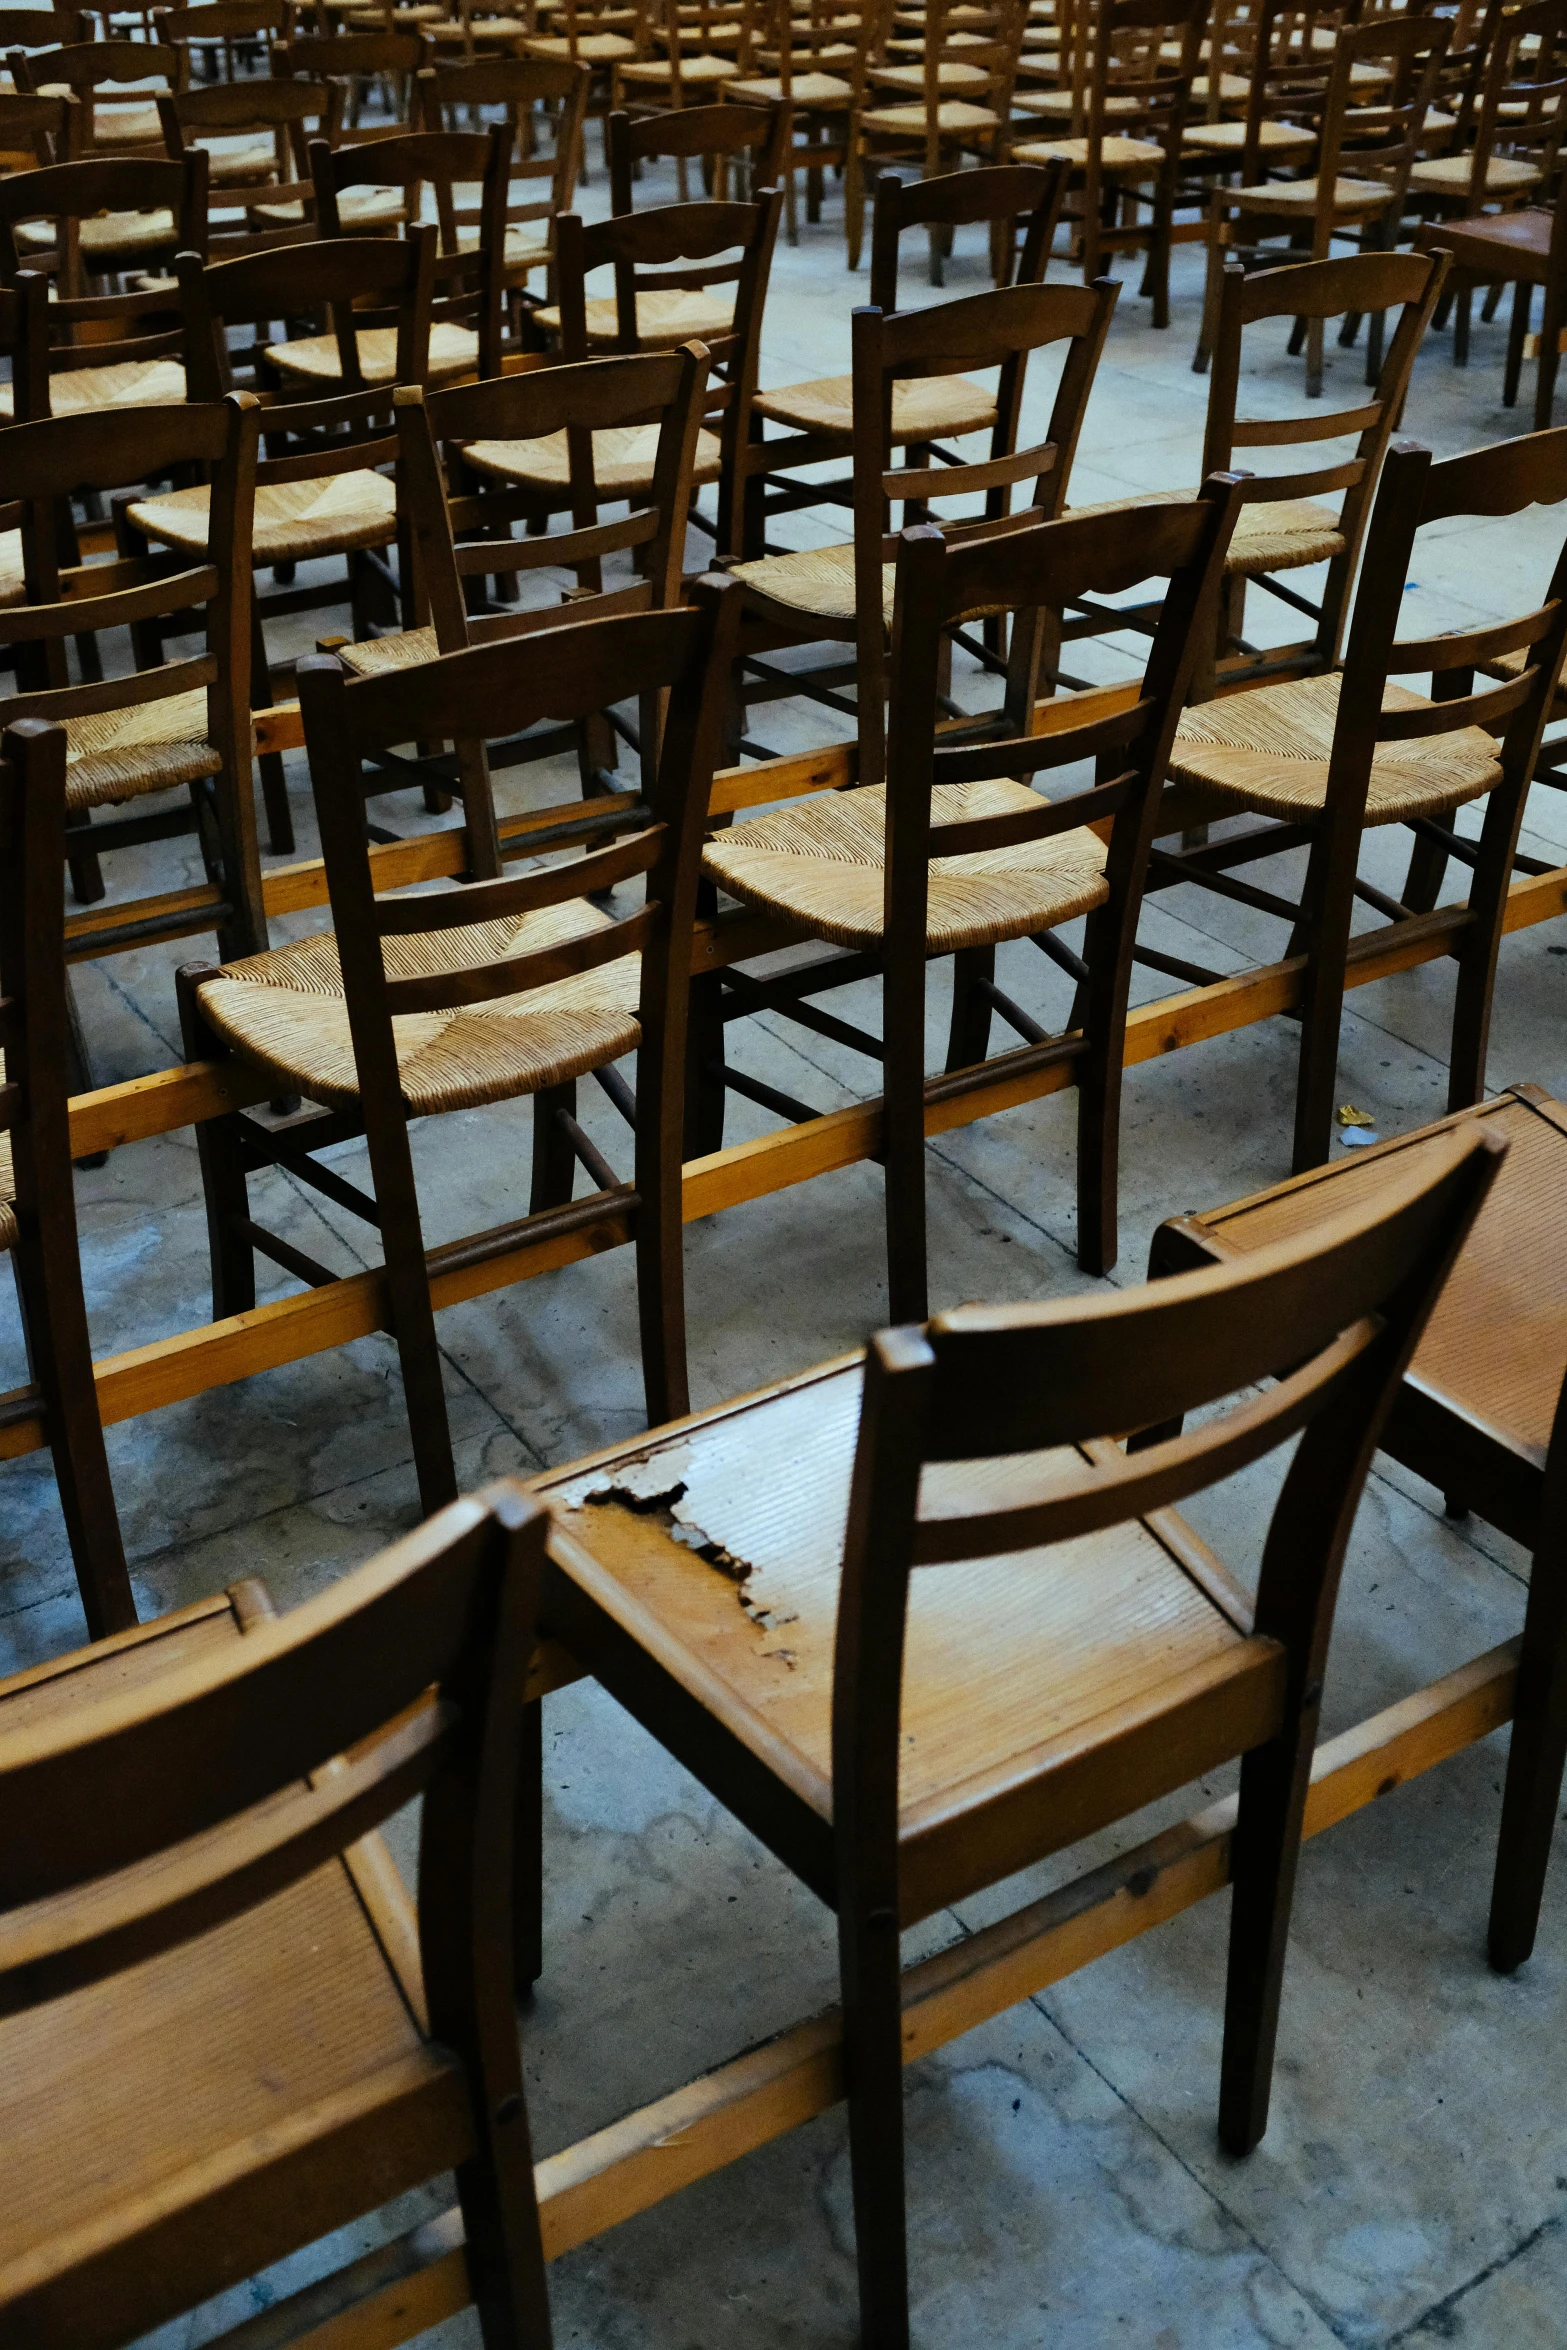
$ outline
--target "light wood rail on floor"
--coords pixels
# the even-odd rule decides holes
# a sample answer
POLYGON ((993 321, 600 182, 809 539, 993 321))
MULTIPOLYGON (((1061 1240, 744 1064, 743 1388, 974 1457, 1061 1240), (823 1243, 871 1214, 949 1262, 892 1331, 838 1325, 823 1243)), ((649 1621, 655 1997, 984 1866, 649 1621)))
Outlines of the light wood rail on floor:
MULTIPOLYGON (((824 2112, 842 2098, 841 2027, 837 2009, 808 2020, 535 2165, 545 2254, 554 2258, 824 2112)), ((905 1971, 904 2056, 911 2063, 1218 1891, 1227 1883, 1235 1800, 1227 1797, 1029 1906, 905 1971)), ((394 2350, 468 2305, 460 2218, 455 2209, 254 2317, 223 2338, 223 2350, 394 2350)), ((1321 1746, 1314 1761, 1304 1834, 1318 1834, 1490 1733, 1511 1717, 1518 1640, 1486 1653, 1321 1746)))
MULTIPOLYGON (((388 1322, 382 1275, 372 1269, 96 1362, 102 1419, 118 1422, 371 1334, 388 1322)), ((684 1216, 689 1222, 873 1157, 880 1146, 880 1101, 872 1098, 691 1161, 684 1171, 684 1216)), ((629 1241, 629 1220, 613 1194, 600 1194, 530 1223, 526 1234, 507 1227, 431 1250, 433 1300, 438 1308, 494 1291, 629 1241)), ((73 1098, 72 1149, 78 1158, 183 1128, 223 1110, 266 1100, 268 1081, 238 1068, 197 1062, 73 1098)), ((1291 1010, 1300 1000, 1305 958, 1295 957, 1164 998, 1129 1013, 1124 1059, 1130 1067, 1291 1010)), ((935 1135, 1062 1089, 1073 1081, 1070 1066, 1036 1066, 1040 1048, 1029 1045, 991 1060, 985 1081, 971 1088, 937 1076, 927 1082, 926 1132, 935 1135)), ((1356 987, 1449 954, 1466 916, 1454 906, 1370 930, 1351 940, 1347 984, 1356 987)), ((854 747, 843 745, 719 773, 710 805, 720 813, 852 780, 854 747)), ((797 932, 768 918, 737 912, 700 925, 693 968, 706 972, 792 942, 797 932)), ((454 828, 373 849, 381 888, 460 872, 464 834, 454 828)), ((1567 913, 1567 865, 1513 882, 1503 927, 1511 933, 1567 913)), ((313 861, 276 869, 266 877, 269 915, 326 904, 324 866, 313 861)), ((0 1397, 0 1461, 41 1448, 42 1425, 19 1395, 0 1397)), ((1135 688, 1115 686, 1040 702, 1035 715, 1040 733, 1082 718, 1085 704, 1121 707, 1135 688)), ((523 814, 501 823, 504 854, 522 857, 539 820, 523 814)))

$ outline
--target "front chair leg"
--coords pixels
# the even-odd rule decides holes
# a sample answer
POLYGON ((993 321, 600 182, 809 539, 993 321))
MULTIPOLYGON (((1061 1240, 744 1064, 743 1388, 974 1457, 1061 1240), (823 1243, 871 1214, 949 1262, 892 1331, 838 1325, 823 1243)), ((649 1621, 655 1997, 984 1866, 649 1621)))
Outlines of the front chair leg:
MULTIPOLYGON (((199 1122, 195 1129, 209 1240, 214 1321, 251 1310, 255 1304, 255 1252, 243 1227, 249 1222, 248 1186, 240 1114, 232 1112, 199 1122)), ((198 989, 203 981, 220 976, 219 966, 185 965, 176 972, 176 987, 186 1061, 224 1060, 229 1057, 200 1014, 198 989)))
POLYGON ((1247 1754, 1242 1765, 1238 1819, 1232 1842, 1232 1908, 1220 2094, 1219 2135, 1228 2152, 1243 2157, 1261 2140, 1267 2121, 1287 1940, 1320 1697, 1320 1682, 1307 1689, 1295 1719, 1272 1742, 1247 1754))
POLYGON ((1531 1572, 1489 1922, 1488 1951, 1492 1968, 1510 1974, 1528 1958, 1533 1948, 1567 1757, 1567 1541, 1567 1416, 1560 1413, 1546 1473, 1546 1495, 1541 1514, 1542 1534, 1531 1572))
POLYGON ((541 1089, 533 1096, 533 1136, 530 1214, 569 1203, 573 1195, 577 1160, 561 1116, 575 1116, 576 1088, 574 1081, 560 1085, 541 1089))
POLYGON ((909 2336, 903 2124, 900 1951, 896 1912, 877 1908, 861 1918, 847 1902, 838 1921, 852 2186, 863 2350, 907 2350, 909 2336))
POLYGON ((543 1734, 542 1701, 536 1698, 523 1706, 516 1795, 514 1838, 514 1987, 519 1997, 526 1997, 543 1972, 543 1734))
POLYGON ((961 949, 953 955, 953 996, 948 1048, 945 1066, 948 1072, 969 1068, 983 1061, 987 1056, 993 1011, 984 983, 994 982, 995 952, 993 945, 961 949))
POLYGON ((1305 951, 1308 963, 1303 993, 1292 1172, 1299 1173, 1325 1162, 1329 1155, 1347 953, 1359 841, 1358 829, 1338 835, 1325 828, 1313 842, 1300 924, 1287 952, 1305 951))

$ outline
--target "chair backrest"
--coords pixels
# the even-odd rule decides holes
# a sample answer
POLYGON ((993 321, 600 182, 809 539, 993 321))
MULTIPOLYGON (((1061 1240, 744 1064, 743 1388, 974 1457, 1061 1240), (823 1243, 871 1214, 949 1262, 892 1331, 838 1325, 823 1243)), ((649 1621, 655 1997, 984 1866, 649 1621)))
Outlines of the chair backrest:
POLYGON ((1269 651, 1250 675, 1275 676, 1331 667, 1341 652, 1348 601, 1386 449, 1402 413, 1412 367, 1447 273, 1445 256, 1367 252, 1337 260, 1317 261, 1250 273, 1233 264, 1225 272, 1213 359, 1203 458, 1203 474, 1228 470, 1238 450, 1291 448, 1356 434, 1354 455, 1324 468, 1300 468, 1252 481, 1247 492, 1252 501, 1308 500, 1343 491, 1340 519, 1341 551, 1332 558, 1315 630, 1309 641, 1269 651), (1237 416, 1244 329, 1265 320, 1399 312, 1372 395, 1354 407, 1294 418, 1237 416))
POLYGON ((1414 443, 1396 442, 1388 452, 1369 531, 1344 664, 1328 781, 1329 808, 1363 809, 1373 754, 1379 744, 1421 741, 1439 764, 1441 736, 1473 726, 1497 735, 1499 806, 1511 797, 1515 830, 1567 646, 1567 546, 1557 558, 1543 603, 1518 618, 1414 639, 1398 639, 1395 634, 1419 529, 1461 517, 1500 517, 1567 500, 1567 428, 1556 428, 1435 462, 1428 450, 1414 443), (1444 677, 1464 686, 1470 672, 1523 654, 1523 666, 1503 683, 1442 698, 1444 677), (1433 700, 1410 708, 1386 684, 1391 677, 1430 674, 1433 700))
MULTIPOLYGON (((291 78, 248 77, 159 97, 158 108, 169 153, 176 157, 201 140, 250 133, 266 133, 273 141, 277 180, 289 183, 308 177, 307 126, 334 142, 339 134, 343 100, 342 85, 291 78)), ((237 191, 215 198, 221 204, 243 206, 244 197, 237 191)), ((275 190, 257 200, 276 202, 275 190)))
POLYGON ((54 9, 19 6, 0 9, 0 51, 8 52, 13 48, 28 50, 70 47, 81 44, 83 36, 82 18, 85 11, 72 8, 54 9))
MULTIPOLYGON (((399 1014, 497 1002, 640 952, 641 1051, 636 1159, 655 1148, 679 1157, 686 1001, 702 838, 737 640, 738 587, 710 577, 694 584, 685 608, 587 620, 552 632, 546 660, 528 638, 476 646, 412 667, 351 681, 332 657, 307 657, 296 671, 359 1085, 366 1099, 394 1105, 401 1099, 392 1021, 399 1014), (564 837, 576 841, 623 837, 551 868, 414 896, 377 898, 364 821, 365 761, 401 743, 507 737, 544 719, 580 719, 632 696, 669 696, 656 773, 646 803, 578 810, 564 837), (570 905, 640 875, 646 875, 646 902, 622 918, 479 963, 402 976, 398 942, 570 905)), ((550 832, 534 832, 528 852, 555 844, 550 832)))
POLYGON ((514 132, 506 123, 485 132, 411 131, 365 144, 334 146, 321 139, 309 146, 320 238, 333 240, 344 234, 338 200, 346 190, 366 186, 403 188, 411 222, 416 216, 422 188, 429 184, 435 196, 440 238, 435 270, 437 290, 431 326, 459 325, 475 329, 479 340, 478 369, 481 376, 500 373, 505 281, 504 249, 509 164, 514 132), (476 181, 482 186, 477 244, 465 251, 459 238, 454 189, 476 181))
POLYGON ((961 65, 966 72, 979 71, 987 76, 983 85, 966 80, 962 95, 965 102, 986 107, 1004 121, 1009 113, 1022 35, 1023 11, 1021 0, 989 0, 987 5, 973 5, 970 0, 928 0, 924 13, 923 66, 923 102, 928 120, 936 116, 947 95, 941 78, 944 65, 961 65))
MULTIPOLYGON (((28 604, 0 613, 0 643, 17 647, 18 680, 28 688, 7 703, 7 716, 105 720, 109 714, 200 691, 206 694, 207 736, 231 778, 249 773, 250 563, 259 411, 255 400, 236 396, 221 403, 127 408, 17 424, 0 434, 0 507, 19 501, 28 604), (124 489, 179 468, 200 468, 211 476, 211 519, 206 559, 174 569, 158 556, 61 570, 57 513, 75 493, 124 489), (67 685, 61 658, 67 637, 182 613, 205 606, 207 645, 202 653, 103 682, 67 685)), ((101 728, 105 757, 112 756, 113 727, 101 728)), ((240 890, 244 878, 231 875, 230 888, 240 890)))
POLYGON ((130 1967, 239 1915, 316 1869, 421 1790, 426 1798, 419 1876, 420 1932, 431 2031, 471 2059, 485 2009, 502 1999, 514 2045, 508 1949, 516 1729, 534 1631, 547 1518, 517 1485, 501 1483, 458 1503, 284 1617, 249 1623, 243 1639, 136 1687, 53 1715, 45 1726, 0 1732, 0 1789, 17 1814, 0 1863, 0 2012, 14 2013, 130 1967))
POLYGON ((867 1358, 836 1625, 833 1704, 833 1791, 840 1855, 897 1915, 899 1713, 909 1585, 915 1570, 966 1560, 993 1560, 989 1574, 1092 1573, 1092 1562, 1038 1554, 1176 1504, 1299 1437, 1263 1549, 1254 1628, 1304 1655, 1308 1706, 1323 1674, 1339 1572, 1374 1447, 1428 1313, 1484 1198, 1503 1152, 1491 1138, 1459 1130, 1395 1188, 1317 1230, 1230 1264, 1124 1291, 1036 1306, 968 1307, 872 1338, 867 1358), (1240 1395, 1187 1435, 1124 1453, 1117 1437, 1240 1395), (1282 1373, 1265 1394, 1245 1392, 1282 1373))
POLYGON ((706 372, 706 354, 698 344, 677 351, 552 366, 423 394, 408 386, 395 394, 400 453, 398 480, 440 651, 561 626, 587 616, 668 608, 679 602, 686 526, 706 372), (563 532, 510 536, 512 520, 536 512, 536 494, 496 483, 478 494, 449 487, 467 446, 541 440, 565 434, 571 471, 572 527, 563 532), (594 434, 629 430, 655 440, 650 489, 629 498, 626 517, 601 524, 594 470, 594 434), (575 570, 582 600, 521 611, 507 605, 476 608, 478 580, 545 568, 575 570), (635 584, 605 592, 601 576, 604 557, 640 548, 635 584))
POLYGON ((76 148, 76 123, 80 112, 79 103, 71 93, 57 98, 0 92, 0 168, 6 176, 70 159, 76 148))
POLYGON ((203 253, 207 235, 207 156, 195 149, 181 161, 111 157, 62 163, 0 181, 0 284, 15 285, 20 269, 54 278, 55 298, 49 303, 49 371, 127 364, 177 355, 183 340, 168 293, 155 287, 132 293, 90 294, 85 289, 91 265, 83 250, 82 225, 98 215, 167 211, 171 226, 166 236, 149 232, 142 246, 143 257, 185 249, 203 253), (56 224, 55 249, 34 249, 19 240, 18 230, 40 221, 56 224))
POLYGON ((111 152, 117 124, 113 112, 101 123, 97 111, 101 99, 122 107, 129 102, 147 103, 138 91, 123 91, 122 85, 160 83, 171 92, 184 89, 188 75, 188 52, 183 48, 149 41, 109 40, 87 41, 29 55, 14 50, 8 59, 16 88, 23 93, 59 86, 69 87, 82 106, 79 140, 82 151, 111 152))
MULTIPOLYGON (((273 49, 273 67, 276 74, 337 82, 344 86, 345 104, 367 82, 385 78, 402 87, 401 112, 405 119, 410 111, 414 76, 433 61, 434 46, 421 32, 357 31, 297 36, 273 49)), ((362 142, 377 134, 362 125, 354 134, 362 142)), ((402 122, 391 126, 394 133, 402 131, 402 122)))
POLYGON ((1045 274, 1072 167, 1062 160, 1045 165, 1017 164, 984 165, 928 178, 906 177, 895 169, 882 172, 875 189, 870 274, 870 304, 887 314, 897 310, 900 237, 914 227, 952 227, 979 224, 1004 224, 1008 233, 1000 248, 1008 273, 1000 283, 1040 283, 1045 274), (1021 219, 1024 240, 1019 251, 1014 227, 1021 219))
POLYGON ((1534 186, 1542 186, 1556 169, 1567 103, 1567 0, 1533 0, 1533 4, 1507 9, 1497 19, 1481 88, 1467 194, 1467 209, 1478 213, 1494 194, 1512 195, 1490 187, 1490 167, 1501 160, 1536 174, 1534 186))
POLYGON ((611 214, 624 215, 633 211, 635 168, 642 160, 672 156, 711 159, 714 165, 713 194, 721 200, 727 195, 726 166, 731 158, 743 155, 751 157, 750 186, 755 192, 780 186, 792 132, 789 106, 726 102, 661 111, 638 118, 618 109, 608 117, 611 214))
POLYGON ((286 40, 292 12, 288 0, 201 0, 199 5, 151 9, 148 22, 153 40, 169 45, 203 48, 212 43, 229 51, 237 43, 256 47, 269 57, 272 42, 286 40))
MULTIPOLYGON (((870 5, 856 11, 840 9, 830 0, 808 0, 808 6, 795 6, 795 0, 777 0, 771 23, 762 30, 763 47, 752 63, 764 74, 778 79, 782 101, 810 120, 814 89, 819 91, 822 77, 848 87, 845 132, 824 139, 820 116, 815 119, 810 139, 828 162, 841 148, 842 138, 852 134, 852 120, 862 103, 868 62, 882 31, 882 10, 870 5)), ((806 158, 806 145, 797 150, 802 161, 806 158)))
POLYGON ((1338 176, 1385 184, 1389 190, 1389 211, 1395 219, 1401 207, 1452 26, 1441 18, 1425 15, 1375 15, 1338 33, 1323 113, 1317 170, 1320 184, 1331 185, 1338 176), (1388 71, 1385 89, 1371 93, 1354 85, 1354 67, 1371 63, 1388 71))
MULTIPOLYGON (((422 124, 427 130, 454 130, 459 109, 500 107, 512 133, 506 218, 509 228, 541 223, 544 249, 553 279, 554 221, 572 206, 582 149, 582 132, 592 77, 587 67, 566 59, 523 57, 477 59, 473 64, 439 63, 420 72, 418 82, 422 124), (553 153, 540 152, 540 134, 548 125, 553 130, 553 153)), ((453 218, 459 230, 480 225, 482 208, 460 206, 453 202, 453 218)))

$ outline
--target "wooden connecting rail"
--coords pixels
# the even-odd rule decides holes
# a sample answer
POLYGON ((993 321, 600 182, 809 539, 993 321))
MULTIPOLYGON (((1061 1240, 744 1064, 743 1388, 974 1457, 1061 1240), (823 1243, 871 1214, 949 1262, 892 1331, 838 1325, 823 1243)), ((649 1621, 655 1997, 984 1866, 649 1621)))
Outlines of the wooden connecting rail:
MULTIPOLYGON (((554 2258, 831 2108, 843 2097, 841 2017, 832 2009, 538 2163, 535 2171, 546 2255, 554 2258)), ((903 1998, 905 2063, 933 2051, 1208 1897, 1228 1883, 1235 1802, 1229 1797, 1016 1913, 906 1971, 903 1998)), ((453 2210, 262 2313, 223 2337, 224 2350, 392 2350, 460 2311, 469 2301, 460 2214, 453 2210)), ((1496 1648, 1325 1744, 1315 1755, 1304 1833, 1313 1837, 1488 1734, 1511 1717, 1519 1641, 1496 1648)))

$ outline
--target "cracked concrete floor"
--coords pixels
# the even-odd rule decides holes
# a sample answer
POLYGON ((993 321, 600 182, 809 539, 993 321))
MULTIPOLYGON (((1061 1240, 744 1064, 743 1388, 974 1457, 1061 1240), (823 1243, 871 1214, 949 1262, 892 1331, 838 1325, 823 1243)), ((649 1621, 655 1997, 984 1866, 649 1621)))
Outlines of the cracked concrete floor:
MULTIPOLYGON (((1212 1901, 955 2044, 909 2074, 909 2185, 916 2342, 1187 2350, 1446 2343, 1554 2350, 1567 2334, 1567 2058, 1563 2052, 1567 1869, 1551 1883, 1537 1957, 1515 1982, 1488 1974, 1481 1946, 1505 1742, 1493 1739, 1308 1846, 1301 1871, 1272 2127, 1249 2163, 1222 2158, 1213 2135, 1226 1904, 1212 1901)), ((548 1970, 523 2028, 537 2148, 547 2153, 832 1999, 830 1919, 603 1695, 584 1683, 548 1701, 548 1970)), ((414 1492, 393 1351, 378 1337, 110 1431, 109 1449, 144 1615, 260 1570, 285 1606, 307 1596, 412 1521, 414 1492)), ((607 2350, 771 2350, 854 2341, 845 2127, 832 2113, 554 2265, 557 2340, 607 2350)), ((688 1230, 693 1395, 706 1404, 852 1346, 883 1317, 879 1176, 860 1166, 688 1230)), ((442 1317, 449 1400, 462 1482, 559 1463, 641 1427, 630 1263, 616 1254, 442 1317)), ((1526 1561, 1487 1529, 1444 1522, 1437 1495, 1390 1467, 1372 1479, 1355 1537, 1327 1690, 1331 1732, 1518 1629, 1526 1561)), ((1295 1031, 1278 1020, 1133 1071, 1125 1093, 1120 1281, 1136 1281, 1160 1217, 1232 1197, 1286 1172, 1295 1031)), ((1074 1292, 1071 1105, 1063 1096, 946 1136, 929 1151, 933 1301, 1074 1292)), ((195 1155, 188 1133, 128 1149, 78 1180, 89 1304, 98 1351, 117 1351, 208 1317, 206 1250, 195 1155)), ((1126 282, 1088 417, 1073 493, 1082 501, 1195 479, 1206 386, 1189 371, 1201 286, 1195 254, 1181 251, 1168 333, 1126 282)), ((1396 1131, 1441 1111, 1451 980, 1434 964, 1350 996, 1338 1089, 1396 1131)), ((0 1671, 74 1646, 82 1630, 50 1476, 36 1459, 0 1472, 0 1671)), ((1538 510, 1516 523, 1432 532, 1409 588, 1411 630, 1509 612, 1545 587, 1563 518, 1538 510)), ((432 1239, 516 1213, 527 1183, 528 1111, 516 1105, 418 1131, 419 1170, 432 1239)), ((777 262, 763 355, 769 383, 845 369, 851 304, 835 203, 777 262)), ((1567 1089, 1567 943, 1553 924, 1504 944, 1489 1077, 1567 1089)), ((101 1082, 178 1060, 170 950, 145 950, 82 971, 81 1000, 101 1082)), ((1525 420, 1499 407, 1504 327, 1478 325, 1466 375, 1437 336, 1419 359, 1404 430, 1445 452, 1505 435, 1525 420)), ((1268 918, 1182 889, 1159 898, 1144 935, 1169 951, 1226 972, 1282 951, 1268 918)), ((862 1065, 768 1018, 735 1038, 741 1066, 826 1109, 867 1088, 862 1065)), ((439 2186, 159 2333, 158 2350, 195 2346, 446 2196, 439 2186)), ((344 1271, 365 1261, 361 1233, 278 1174, 257 1189, 269 1221, 344 1271)), ((1237 1570, 1253 1570, 1275 1480, 1256 1471, 1191 1512, 1237 1570)), ((910 1952, 955 1936, 1146 1831, 1142 1820, 922 1929, 910 1952)), ((1024 944, 1003 951, 1002 982, 1040 1018, 1062 1018, 1064 983, 1024 944)), ((1246 395, 1277 414, 1299 411, 1302 381, 1278 342, 1248 362, 1246 395)), ((831 738, 837 722, 792 703, 765 712, 765 739, 784 749, 831 738)), ((1567 852, 1567 802, 1536 790, 1525 845, 1555 860, 1567 852)), ((124 888, 175 885, 180 844, 123 860, 124 888)), ((1330 348, 1329 399, 1357 398, 1358 357, 1330 348)), ((1129 645, 1105 640, 1081 655, 1094 676, 1125 671, 1129 645)), ((292 762, 301 855, 314 847, 307 776, 292 762)), ((984 283, 972 249, 951 264, 948 297, 984 283)), ((1398 849, 1375 840, 1363 870, 1395 885, 1398 849)), ((621 1139, 596 1096, 585 1119, 612 1157, 621 1139)), ((22 1375, 15 1323, 6 1322, 0 1386, 22 1375)), ((764 1130, 767 1114, 735 1101, 730 1138, 764 1130)), ((841 535, 810 514, 791 518, 800 545, 841 535)), ((442 2350, 478 2341, 472 2314, 440 2331, 442 2350)), ((904 298, 931 300, 915 255, 904 298)), ((326 615, 273 647, 304 650, 326 615)), ((507 793, 550 796, 537 770, 507 793)), ((601 170, 583 208, 604 208, 601 170)))

